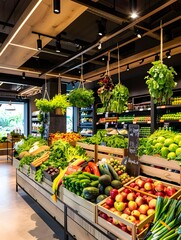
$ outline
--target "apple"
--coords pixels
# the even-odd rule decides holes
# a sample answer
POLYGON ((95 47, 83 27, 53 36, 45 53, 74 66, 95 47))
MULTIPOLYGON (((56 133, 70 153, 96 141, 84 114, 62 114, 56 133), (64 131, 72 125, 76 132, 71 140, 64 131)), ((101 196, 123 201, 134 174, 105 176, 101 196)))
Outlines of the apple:
POLYGON ((137 208, 137 203, 134 201, 129 201, 128 203, 128 207, 130 210, 131 211, 138 209, 137 208))
POLYGON ((135 184, 137 183, 133 182, 132 183, 131 182, 129 186, 133 188, 137 185, 135 184))
POLYGON ((137 221, 135 220, 137 219, 133 216, 128 216, 127 220, 133 222, 137 221))
POLYGON ((122 191, 126 193, 127 193, 127 194, 131 192, 131 190, 127 188, 126 188, 122 191))
POLYGON ((165 196, 164 192, 156 192, 155 195, 158 196, 164 197, 165 196))
POLYGON ((151 199, 148 204, 150 209, 155 209, 156 205, 156 201, 158 200, 154 199, 151 199))
POLYGON ((129 193, 127 196, 127 200, 130 201, 134 201, 136 197, 135 193, 133 192, 129 193))
POLYGON ((126 226, 122 226, 121 229, 122 231, 127 232, 127 227, 126 226))
POLYGON ((152 184, 148 182, 147 181, 144 185, 145 190, 150 191, 148 190, 152 190, 152 184))
POLYGON ((118 211, 113 207, 112 206, 109 210, 112 212, 118 211))
POLYGON ((154 214, 155 212, 155 210, 153 209, 148 209, 147 214, 148 216, 154 214))
POLYGON ((120 212, 116 210, 115 212, 114 210, 114 214, 118 216, 121 216, 122 214, 122 212, 120 212))
POLYGON ((107 209, 111 209, 110 208, 105 202, 102 206, 107 209))
POLYGON ((139 196, 135 199, 135 201, 139 207, 140 206, 144 203, 144 201, 143 197, 139 196))
POLYGON ((123 213, 129 215, 131 215, 131 212, 129 208, 128 207, 124 209, 123 213))
POLYGON ((134 182, 141 188, 142 187, 144 187, 145 181, 141 180, 143 179, 138 179, 134 182))
POLYGON ((124 223, 120 222, 119 223, 120 228, 121 227, 126 226, 124 223))
POLYGON ((149 191, 146 192, 153 195, 154 195, 154 191, 153 190, 149 190, 149 191))
POLYGON ((136 195, 136 197, 141 196, 141 194, 142 193, 138 192, 134 195, 136 195))
POLYGON ((137 185, 133 188, 139 190, 141 188, 137 185))
POLYGON ((128 214, 124 213, 123 214, 122 213, 120 217, 124 219, 126 219, 130 216, 128 214))
POLYGON ((106 202, 106 203, 111 209, 114 205, 114 199, 110 198, 107 198, 105 202, 106 202))
POLYGON ((110 196, 112 199, 116 199, 115 198, 118 194, 118 190, 116 189, 111 189, 110 192, 110 196))
POLYGON ((144 214, 140 214, 139 219, 141 221, 142 221, 146 218, 148 217, 144 214))
POLYGON ((115 200, 117 202, 123 202, 124 198, 124 196, 120 193, 116 195, 115 200))
POLYGON ((99 215, 100 217, 106 220, 107 220, 108 216, 106 213, 102 212, 100 212, 99 215))
POLYGON ((146 177, 145 182, 153 183, 153 179, 149 178, 147 178, 146 177))
POLYGON ((140 191, 145 192, 145 188, 143 187, 144 188, 140 188, 140 191))
POLYGON ((145 215, 146 214, 148 209, 149 209, 149 206, 146 204, 142 204, 139 208, 138 210, 140 213, 145 215))
POLYGON ((119 223, 120 222, 116 219, 114 218, 113 217, 112 222, 114 225, 118 225, 119 223))
POLYGON ((123 202, 114 202, 114 207, 115 207, 117 211, 122 212, 125 208, 125 203, 123 202))
POLYGON ((141 222, 140 221, 138 218, 134 223, 137 225, 141 222))
POLYGON ((127 196, 129 193, 128 194, 124 192, 119 193, 123 196, 123 201, 124 203, 127 199, 127 196))
POLYGON ((160 181, 156 181, 153 183, 155 187, 156 186, 159 184, 162 184, 162 182, 160 181))
POLYGON ((137 218, 139 218, 140 214, 141 213, 137 210, 133 210, 131 213, 131 215, 137 218))
POLYGON ((166 187, 162 184, 164 183, 158 183, 155 187, 155 191, 160 192, 164 192, 164 187, 166 187))
POLYGON ((148 196, 147 196, 146 200, 148 204, 153 198, 154 197, 148 196))
POLYGON ((174 187, 168 186, 165 191, 168 197, 169 195, 169 197, 176 193, 176 189, 174 187))
POLYGON ((112 217, 108 217, 107 220, 108 222, 112 223, 113 221, 112 217))

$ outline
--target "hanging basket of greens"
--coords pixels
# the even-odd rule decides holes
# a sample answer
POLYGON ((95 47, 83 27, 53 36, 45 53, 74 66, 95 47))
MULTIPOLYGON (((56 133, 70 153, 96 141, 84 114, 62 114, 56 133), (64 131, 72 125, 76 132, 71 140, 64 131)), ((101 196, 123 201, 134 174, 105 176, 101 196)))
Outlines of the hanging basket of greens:
POLYGON ((118 83, 114 88, 111 93, 110 106, 110 111, 117 113, 119 113, 119 114, 127 110, 128 106, 128 102, 129 94, 128 88, 123 85, 120 83, 118 83))
POLYGON ((177 74, 173 68, 174 67, 168 67, 160 61, 156 61, 152 63, 153 65, 148 72, 150 74, 144 78, 147 79, 146 84, 148 85, 148 89, 151 97, 153 98, 155 103, 159 102, 162 103, 166 103, 166 102, 173 94, 173 90, 172 90, 177 84, 174 80, 174 75, 178 75, 177 74))
POLYGON ((62 115, 66 113, 66 110, 68 106, 69 108, 70 104, 68 100, 68 97, 64 94, 58 93, 60 94, 57 94, 53 97, 51 101, 51 105, 53 110, 58 110, 56 109, 60 110, 62 115))
POLYGON ((43 111, 41 112, 47 113, 51 111, 52 111, 52 107, 51 103, 48 99, 44 98, 40 98, 42 99, 35 99, 35 104, 38 110, 43 111))
POLYGON ((88 90, 84 88, 78 88, 73 90, 72 90, 69 95, 69 100, 71 105, 76 107, 83 108, 91 106, 94 102, 95 98, 94 97, 94 92, 92 90, 88 90))

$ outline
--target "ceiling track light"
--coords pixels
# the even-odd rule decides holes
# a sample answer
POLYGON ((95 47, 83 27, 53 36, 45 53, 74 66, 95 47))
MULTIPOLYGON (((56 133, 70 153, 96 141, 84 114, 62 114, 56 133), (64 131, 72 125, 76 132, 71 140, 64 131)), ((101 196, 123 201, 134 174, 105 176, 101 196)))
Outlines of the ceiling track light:
POLYGON ((138 17, 137 8, 137 0, 130 0, 130 4, 131 18, 134 19, 138 17))
POLYGON ((100 36, 104 36, 105 34, 105 27, 101 21, 97 21, 98 25, 98 35, 100 36))
POLYGON ((99 50, 102 49, 102 43, 99 43, 98 48, 99 50))
POLYGON ((171 50, 170 50, 166 52, 166 56, 169 60, 171 57, 171 50))
POLYGON ((25 79, 25 72, 22 72, 22 79, 25 79))
POLYGON ((55 14, 59 14, 60 12, 60 0, 53 0, 53 11, 55 14))
POLYGON ((138 38, 142 38, 142 33, 140 29, 136 28, 135 29, 135 34, 138 38))
POLYGON ((39 37, 37 40, 37 50, 42 50, 42 40, 40 38, 40 34, 39 37))
POLYGON ((129 65, 128 63, 126 70, 127 71, 131 70, 130 69, 129 65))
POLYGON ((61 45, 59 40, 56 40, 56 52, 59 53, 61 52, 61 45))

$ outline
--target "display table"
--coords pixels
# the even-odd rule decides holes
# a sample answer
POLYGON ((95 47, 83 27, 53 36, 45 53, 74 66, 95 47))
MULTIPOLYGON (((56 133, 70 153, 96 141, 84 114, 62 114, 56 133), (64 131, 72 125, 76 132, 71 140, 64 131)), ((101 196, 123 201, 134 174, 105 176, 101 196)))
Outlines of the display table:
POLYGON ((27 170, 23 171, 18 170, 19 161, 15 158, 13 158, 13 166, 16 167, 16 191, 18 191, 18 187, 20 187, 26 192, 42 206, 51 216, 55 218, 57 222, 61 224, 64 228, 64 240, 68 240, 68 233, 72 235, 75 239, 82 240, 103 240, 118 239, 110 233, 105 229, 101 227, 97 224, 89 221, 79 214, 76 209, 73 208, 74 206, 67 205, 63 200, 61 188, 58 197, 57 202, 52 201, 52 194, 51 187, 52 183, 46 179, 40 184, 34 181, 33 174, 27 175, 27 170))

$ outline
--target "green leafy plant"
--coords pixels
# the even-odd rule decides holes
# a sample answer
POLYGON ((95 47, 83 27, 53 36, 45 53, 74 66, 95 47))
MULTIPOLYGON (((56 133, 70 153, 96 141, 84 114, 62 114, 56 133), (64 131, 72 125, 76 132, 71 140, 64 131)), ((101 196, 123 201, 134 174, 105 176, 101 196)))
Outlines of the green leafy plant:
POLYGON ((174 75, 178 75, 177 74, 173 68, 174 67, 169 67, 169 68, 164 64, 159 61, 156 61, 152 63, 154 65, 148 70, 149 75, 144 78, 147 79, 146 84, 148 85, 148 89, 151 96, 156 104, 158 102, 165 103, 167 99, 168 99, 173 95, 173 91, 172 90, 176 85, 177 84, 174 80, 174 75))
POLYGON ((88 90, 84 88, 78 88, 73 90, 72 90, 69 95, 69 100, 71 105, 77 107, 81 108, 82 106, 82 108, 87 107, 93 104, 95 99, 94 98, 94 92, 92 90, 88 90))
POLYGON ((40 98, 42 99, 35 99, 35 104, 38 110, 43 111, 41 112, 47 113, 51 111, 52 111, 52 106, 51 101, 48 100, 44 98, 40 98))
POLYGON ((114 88, 111 93, 110 106, 110 111, 117 113, 121 113, 128 109, 128 103, 129 93, 128 88, 123 85, 119 83, 114 87, 114 88))
POLYGON ((64 114, 65 114, 67 107, 71 106, 70 105, 69 101, 68 100, 66 95, 64 94, 58 94, 56 95, 52 98, 51 103, 52 109, 60 108, 63 115, 64 114))

